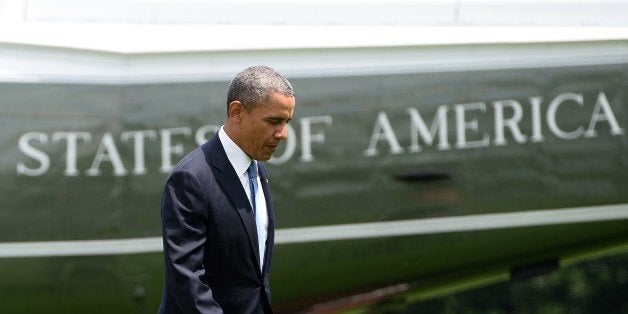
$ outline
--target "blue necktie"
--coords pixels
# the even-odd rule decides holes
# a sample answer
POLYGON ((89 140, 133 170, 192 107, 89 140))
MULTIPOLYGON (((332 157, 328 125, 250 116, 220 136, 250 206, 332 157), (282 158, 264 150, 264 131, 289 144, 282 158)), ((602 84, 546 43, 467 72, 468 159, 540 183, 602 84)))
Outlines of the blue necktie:
POLYGON ((257 180, 258 174, 257 165, 255 160, 253 160, 250 165, 247 171, 249 178, 249 183, 251 194, 253 212, 255 213, 256 211, 256 202, 255 204, 257 190, 258 188, 257 180))

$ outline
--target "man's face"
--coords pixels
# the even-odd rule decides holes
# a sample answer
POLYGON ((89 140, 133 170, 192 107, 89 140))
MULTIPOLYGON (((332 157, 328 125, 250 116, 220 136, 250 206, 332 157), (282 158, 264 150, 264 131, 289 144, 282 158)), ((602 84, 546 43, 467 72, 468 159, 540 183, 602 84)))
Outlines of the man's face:
POLYGON ((241 115, 240 132, 242 136, 242 148, 252 159, 265 161, 270 159, 272 155, 278 147, 280 141, 287 138, 287 124, 292 118, 295 106, 295 98, 282 95, 278 93, 272 93, 266 103, 256 106, 251 111, 243 110, 241 115))

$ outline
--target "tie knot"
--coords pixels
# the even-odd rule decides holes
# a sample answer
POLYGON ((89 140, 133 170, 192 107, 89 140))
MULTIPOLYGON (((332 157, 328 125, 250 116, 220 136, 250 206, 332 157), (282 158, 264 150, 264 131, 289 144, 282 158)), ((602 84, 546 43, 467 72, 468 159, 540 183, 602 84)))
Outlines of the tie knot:
POLYGON ((249 178, 257 178, 258 174, 257 165, 255 160, 253 160, 250 165, 247 171, 249 178))

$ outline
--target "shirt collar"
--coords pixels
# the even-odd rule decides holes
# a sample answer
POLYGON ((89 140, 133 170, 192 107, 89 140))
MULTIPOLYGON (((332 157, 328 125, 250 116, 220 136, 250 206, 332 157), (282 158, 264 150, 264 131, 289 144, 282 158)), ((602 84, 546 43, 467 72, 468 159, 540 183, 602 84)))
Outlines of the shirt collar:
POLYGON ((252 160, 228 135, 224 129, 222 125, 218 133, 221 142, 226 153, 227 157, 232 165, 238 176, 242 176, 248 169, 250 165, 252 160))

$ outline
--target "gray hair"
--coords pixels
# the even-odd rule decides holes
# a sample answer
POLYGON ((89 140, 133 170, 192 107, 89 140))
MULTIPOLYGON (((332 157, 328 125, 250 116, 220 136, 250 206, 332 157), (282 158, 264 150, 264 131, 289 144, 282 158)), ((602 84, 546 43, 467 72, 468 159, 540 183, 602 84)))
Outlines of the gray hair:
POLYGON ((272 93, 278 93, 290 97, 294 97, 294 92, 291 83, 283 76, 272 68, 265 66, 253 66, 244 70, 236 75, 229 85, 227 97, 227 106, 234 101, 240 101, 247 110, 249 110, 258 105, 265 103, 272 93))

